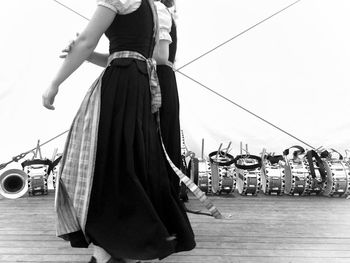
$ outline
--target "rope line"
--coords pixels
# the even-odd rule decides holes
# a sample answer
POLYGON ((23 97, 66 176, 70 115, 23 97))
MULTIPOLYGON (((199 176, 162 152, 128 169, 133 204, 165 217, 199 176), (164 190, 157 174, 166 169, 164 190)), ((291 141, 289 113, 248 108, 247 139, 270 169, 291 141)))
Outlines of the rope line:
POLYGON ((235 102, 219 93, 205 85, 189 76, 182 72, 178 70, 176 70, 174 71, 180 74, 194 82, 213 93, 227 101, 245 111, 259 119, 273 127, 286 134, 304 144, 312 148, 313 149, 315 149, 315 147, 314 147, 302 140, 272 123, 263 118, 249 110, 235 102))
POLYGON ((270 19, 280 13, 284 11, 297 3, 301 1, 302 0, 298 0, 278 11, 266 18, 262 20, 248 28, 244 30, 238 34, 234 36, 222 43, 213 48, 194 59, 190 61, 178 68, 176 69, 178 70, 182 69, 187 66, 191 64, 196 61, 212 52, 221 47, 240 36, 254 28, 266 21, 270 19))
POLYGON ((17 162, 31 152, 32 152, 38 148, 36 147, 40 147, 43 146, 59 137, 68 132, 70 130, 67 130, 63 132, 52 138, 41 144, 40 144, 32 149, 31 149, 27 151, 17 155, 18 156, 13 157, 12 160, 9 161, 5 163, 0 164, 0 170, 4 169, 6 166, 13 162, 17 162))
POLYGON ((89 19, 83 15, 73 9, 62 3, 56 0, 52 0, 55 2, 67 9, 81 17, 89 21, 89 19))

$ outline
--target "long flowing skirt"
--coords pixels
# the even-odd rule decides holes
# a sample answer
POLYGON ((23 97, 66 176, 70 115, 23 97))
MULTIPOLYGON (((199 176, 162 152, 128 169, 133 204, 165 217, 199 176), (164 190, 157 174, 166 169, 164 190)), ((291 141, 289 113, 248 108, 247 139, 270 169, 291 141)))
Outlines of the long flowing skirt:
POLYGON ((155 117, 150 110, 150 95, 146 64, 144 62, 131 59, 116 59, 105 72, 102 80, 100 117, 98 131, 97 147, 95 168, 85 232, 93 243, 103 248, 114 257, 123 258, 144 259, 163 258, 175 252, 190 250, 195 247, 194 235, 184 208, 172 183, 174 179, 167 168, 157 132, 155 117))
MULTIPOLYGON (((181 155, 180 121, 179 118, 179 102, 177 84, 174 72, 171 67, 164 65, 157 65, 157 73, 161 89, 162 97, 162 106, 160 109, 160 119, 162 139, 163 139, 166 150, 170 158, 176 167, 180 168, 182 164, 181 155)), ((173 172, 171 167, 167 164, 168 170, 169 175, 170 173, 172 185, 178 193, 180 191, 179 180, 178 176, 173 172)))

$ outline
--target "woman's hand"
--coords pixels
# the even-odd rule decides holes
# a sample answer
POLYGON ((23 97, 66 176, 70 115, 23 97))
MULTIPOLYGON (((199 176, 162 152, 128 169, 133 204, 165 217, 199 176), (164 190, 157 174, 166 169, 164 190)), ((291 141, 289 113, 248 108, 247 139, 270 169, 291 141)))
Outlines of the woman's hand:
POLYGON ((54 110, 55 108, 53 105, 54 101, 59 89, 59 86, 54 84, 51 84, 45 91, 42 96, 42 100, 43 106, 47 108, 47 109, 54 110))
MULTIPOLYGON (((70 52, 75 43, 75 40, 71 40, 65 48, 61 51, 63 53, 58 57, 62 58, 66 58, 67 56, 70 52)), ((76 39, 79 35, 79 33, 76 33, 76 39)))

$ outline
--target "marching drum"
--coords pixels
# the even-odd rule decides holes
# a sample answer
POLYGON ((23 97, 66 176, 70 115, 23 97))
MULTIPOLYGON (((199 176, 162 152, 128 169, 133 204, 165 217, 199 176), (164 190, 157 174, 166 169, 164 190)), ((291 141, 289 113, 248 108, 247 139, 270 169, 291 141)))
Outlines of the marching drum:
MULTIPOLYGON (((236 184, 235 172, 233 166, 227 163, 221 163, 214 161, 210 158, 210 160, 205 159, 201 159, 193 157, 189 163, 189 176, 200 189, 207 194, 220 194, 224 193, 229 194, 235 190, 236 184)), ((233 160, 232 156, 229 157, 233 160)))
POLYGON ((310 182, 309 187, 307 193, 309 194, 313 194, 313 193, 317 195, 321 194, 324 190, 326 185, 327 173, 323 162, 319 155, 313 150, 311 150, 307 152, 305 157, 308 163, 309 172, 310 176, 310 182))
POLYGON ((332 154, 321 154, 325 168, 328 174, 323 193, 323 195, 330 196, 338 195, 339 197, 343 195, 349 195, 350 191, 350 166, 348 162, 344 161, 342 155, 341 157, 340 153, 338 158, 333 158, 332 154))
POLYGON ((50 160, 46 159, 45 160, 39 159, 35 159, 31 160, 27 160, 22 163, 22 166, 25 172, 28 176, 28 192, 29 196, 39 194, 43 195, 47 195, 48 193, 48 175, 49 175, 52 163, 50 160))
POLYGON ((257 195, 260 189, 261 183, 261 167, 262 165, 260 157, 252 155, 238 155, 234 160, 235 165, 236 169, 237 183, 236 183, 239 194, 244 195, 257 195))
POLYGON ((267 157, 263 156, 262 166, 261 171, 262 171, 261 184, 261 190, 262 190, 264 194, 270 194, 274 193, 278 195, 282 195, 284 193, 285 185, 285 175, 284 168, 281 163, 282 161, 284 164, 284 159, 282 155, 275 156, 267 155, 267 157))
POLYGON ((219 194, 224 193, 229 194, 235 191, 236 183, 236 178, 234 168, 232 165, 234 161, 234 157, 230 154, 220 151, 216 151, 209 154, 209 159, 211 164, 212 188, 212 194, 219 194))
POLYGON ((309 186, 310 182, 310 176, 308 164, 306 160, 301 155, 305 153, 304 148, 298 146, 294 146, 286 149, 283 153, 285 160, 285 164, 284 168, 285 174, 285 193, 291 195, 297 194, 300 195, 304 195, 308 193, 309 186), (288 158, 289 149, 293 147, 299 149, 293 153, 293 158, 288 158))
POLYGON ((212 181, 211 168, 211 164, 209 160, 201 159, 194 157, 189 161, 190 178, 199 188, 201 190, 205 193, 207 194, 211 194, 212 192, 212 181))

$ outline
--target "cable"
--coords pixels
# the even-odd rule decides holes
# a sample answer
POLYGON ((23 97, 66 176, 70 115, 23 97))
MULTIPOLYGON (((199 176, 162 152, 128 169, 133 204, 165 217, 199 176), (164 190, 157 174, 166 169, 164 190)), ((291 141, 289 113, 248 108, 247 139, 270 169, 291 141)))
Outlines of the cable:
POLYGON ((64 7, 72 12, 85 19, 89 21, 89 19, 78 12, 67 6, 60 2, 56 0, 52 0, 55 2, 64 7))
POLYGON ((315 149, 316 148, 312 146, 304 141, 300 139, 288 132, 280 128, 272 123, 268 121, 256 114, 228 98, 213 90, 196 80, 182 72, 178 70, 176 70, 174 71, 180 74, 194 82, 213 93, 227 101, 236 106, 247 112, 252 115, 270 125, 282 132, 286 134, 304 144, 312 148, 313 149, 315 149))
POLYGON ((61 136, 69 131, 70 130, 67 130, 50 139, 34 148, 22 153, 17 155, 18 156, 13 157, 12 160, 5 163, 0 164, 0 170, 4 169, 6 166, 13 162, 16 162, 23 158, 28 154, 31 152, 32 152, 37 149, 37 148, 42 146, 48 143, 61 136))
POLYGON ((188 62, 182 66, 176 69, 179 70, 191 64, 196 61, 212 52, 240 36, 259 25, 273 17, 287 9, 292 6, 301 1, 302 0, 298 0, 296 1, 282 9, 278 11, 266 18, 257 23, 250 27, 244 30, 238 34, 229 39, 224 42, 220 44, 208 51, 196 58, 188 62))

